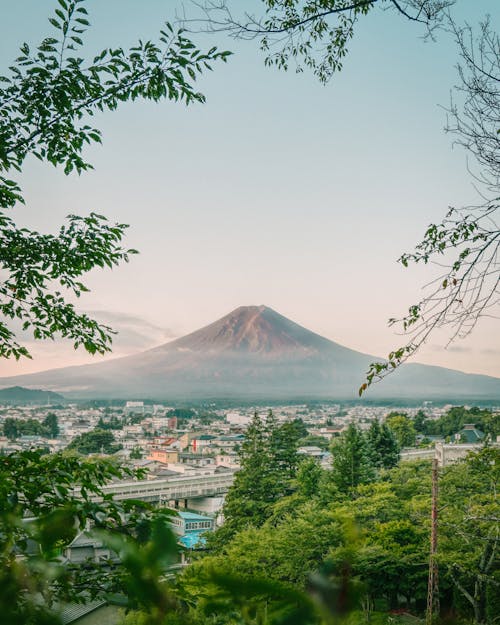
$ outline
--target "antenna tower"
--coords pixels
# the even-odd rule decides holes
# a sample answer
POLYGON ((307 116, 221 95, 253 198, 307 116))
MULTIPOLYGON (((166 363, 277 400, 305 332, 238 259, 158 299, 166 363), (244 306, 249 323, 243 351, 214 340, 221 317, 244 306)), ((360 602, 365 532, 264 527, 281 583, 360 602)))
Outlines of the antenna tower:
POLYGON ((433 620, 433 613, 439 614, 439 599, 438 576, 438 566, 436 557, 437 551, 438 529, 438 460, 435 458, 432 465, 432 493, 431 516, 430 552, 429 563, 428 589, 427 600, 426 625, 431 625, 433 620))

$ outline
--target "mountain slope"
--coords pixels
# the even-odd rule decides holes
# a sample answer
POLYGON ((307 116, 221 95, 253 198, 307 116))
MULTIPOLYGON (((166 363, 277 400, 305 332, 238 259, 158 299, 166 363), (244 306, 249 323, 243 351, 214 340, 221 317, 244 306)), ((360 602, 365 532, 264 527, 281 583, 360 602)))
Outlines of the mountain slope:
POLYGON ((49 403, 59 403, 65 401, 64 397, 54 392, 37 389, 30 389, 17 386, 0 389, 0 404, 27 404, 31 403, 36 404, 49 403))
MULTIPOLYGON (((22 376, 0 379, 0 386, 17 384, 42 387, 75 396, 176 398, 193 397, 289 398, 294 397, 354 398, 369 364, 376 358, 351 350, 310 331, 265 306, 248 306, 239 308, 214 323, 183 337, 142 353, 96 364, 58 369, 22 376)), ((500 399, 500 379, 485 376, 471 375, 436 367, 414 364, 405 366, 370 391, 369 397, 451 397, 473 399, 500 399)))

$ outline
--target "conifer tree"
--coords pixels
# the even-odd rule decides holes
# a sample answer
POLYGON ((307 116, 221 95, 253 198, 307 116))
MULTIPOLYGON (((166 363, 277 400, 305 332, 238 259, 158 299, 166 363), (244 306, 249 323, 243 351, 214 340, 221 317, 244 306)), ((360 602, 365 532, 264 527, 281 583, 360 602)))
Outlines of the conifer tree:
POLYGON ((269 461, 268 465, 270 484, 275 500, 279 497, 290 493, 292 489, 291 482, 296 476, 300 458, 297 450, 300 437, 300 430, 294 422, 286 422, 279 425, 271 409, 269 411, 266 421, 267 440, 269 453, 269 461))
POLYGON ((223 509, 224 521, 223 534, 228 537, 240 530, 251 525, 260 525, 266 519, 266 509, 269 502, 269 481, 267 477, 267 470, 269 458, 266 438, 265 425, 256 410, 246 433, 245 438, 240 448, 239 455, 241 468, 236 474, 234 482, 227 495, 223 509))
POLYGON ((311 498, 318 494, 321 479, 323 471, 316 459, 312 457, 306 457, 300 464, 297 471, 296 481, 299 494, 307 498, 311 498))
POLYGON ((218 532, 221 544, 239 531, 249 526, 260 527, 271 514, 273 504, 282 497, 290 494, 299 462, 297 450, 300 433, 297 427, 291 423, 279 425, 271 409, 264 422, 256 411, 246 432, 245 439, 240 449, 239 455, 241 468, 236 474, 234 482, 227 495, 223 510, 224 525, 218 532))
POLYGON ((47 429, 48 435, 52 438, 57 438, 60 432, 57 415, 54 413, 48 413, 43 422, 43 424, 47 429))
POLYGON ((333 457, 332 464, 332 480, 335 485, 341 492, 350 493, 358 485, 372 480, 374 473, 373 466, 370 459, 367 443, 362 432, 355 424, 351 423, 343 434, 333 442, 331 449, 333 457))
POLYGON ((391 429, 384 423, 381 426, 377 419, 371 425, 366 436, 368 450, 371 461, 374 467, 388 469, 396 466, 399 460, 399 445, 391 429))

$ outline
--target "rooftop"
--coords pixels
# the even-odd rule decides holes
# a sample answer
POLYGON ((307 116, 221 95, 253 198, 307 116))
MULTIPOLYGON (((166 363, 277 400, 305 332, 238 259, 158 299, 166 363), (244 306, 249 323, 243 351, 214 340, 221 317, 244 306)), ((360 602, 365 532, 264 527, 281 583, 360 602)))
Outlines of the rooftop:
POLYGON ((179 516, 185 520, 190 521, 205 521, 210 518, 210 517, 187 511, 178 511, 179 516))

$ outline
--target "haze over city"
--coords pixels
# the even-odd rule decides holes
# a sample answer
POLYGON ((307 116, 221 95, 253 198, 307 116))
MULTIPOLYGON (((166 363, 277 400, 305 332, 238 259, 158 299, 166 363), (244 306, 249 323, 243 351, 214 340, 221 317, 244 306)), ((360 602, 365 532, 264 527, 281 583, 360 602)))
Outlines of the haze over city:
MULTIPOLYGON (((445 33, 438 34, 436 42, 422 40, 418 25, 376 12, 361 22, 342 71, 323 87, 310 75, 265 68, 256 42, 236 42, 220 36, 198 36, 199 45, 214 45, 235 51, 227 65, 218 65, 199 82, 208 102, 184 108, 170 103, 125 105, 113 115, 102 114, 97 121, 103 132, 103 145, 86 151, 96 170, 79 178, 31 160, 20 179, 28 203, 14 212, 17 223, 52 232, 68 213, 84 214, 93 210, 130 225, 126 244, 141 251, 129 264, 110 271, 95 271, 87 282, 92 290, 78 304, 121 332, 116 338, 113 357, 134 353, 191 332, 242 305, 265 304, 310 329, 352 349, 383 356, 402 341, 386 324, 387 318, 401 315, 421 296, 421 287, 436 274, 432 267, 403 270, 395 260, 420 240, 429 221, 440 221, 449 205, 461 206, 478 198, 462 150, 452 148, 452 138, 443 132, 451 89, 456 81, 456 49, 445 33)), ((88 2, 92 27, 88 34, 89 47, 97 51, 103 46, 132 44, 137 37, 154 38, 164 20, 174 18, 175 4, 153 0, 144 7, 130 1, 88 2)), ((448 334, 435 334, 415 361, 500 377, 500 338, 495 319, 483 319, 468 340, 455 342, 445 351, 448 334)), ((46 4, 23 0, 3 8, 0 44, 3 71, 24 39, 34 44, 49 32, 46 4)), ((67 365, 100 361, 67 343, 26 341, 35 359, 0 362, 0 376, 15 375, 67 365)), ((500 19, 497 2, 459 5, 460 16, 471 21, 489 11, 496 26, 500 19)))

